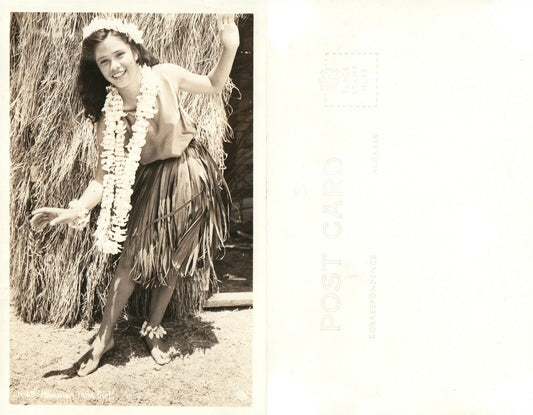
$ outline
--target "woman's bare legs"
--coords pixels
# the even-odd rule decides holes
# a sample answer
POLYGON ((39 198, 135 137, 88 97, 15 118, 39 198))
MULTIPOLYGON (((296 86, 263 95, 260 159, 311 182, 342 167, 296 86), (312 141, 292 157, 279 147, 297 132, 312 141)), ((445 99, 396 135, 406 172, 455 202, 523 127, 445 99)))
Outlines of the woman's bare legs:
POLYGON ((96 370, 103 354, 112 348, 114 343, 113 336, 113 329, 119 317, 129 298, 134 291, 135 285, 129 274, 132 267, 132 262, 124 257, 121 257, 111 284, 109 290, 102 320, 98 333, 91 346, 91 349, 86 353, 78 371, 78 376, 85 376, 96 370))
MULTIPOLYGON (((148 323, 149 326, 154 327, 160 325, 167 307, 170 301, 177 282, 177 274, 173 271, 169 278, 168 285, 164 286, 160 286, 152 289, 148 323)), ((151 355, 156 362, 161 365, 168 363, 171 359, 168 348, 161 339, 154 337, 145 336, 144 338, 150 350, 151 355)))

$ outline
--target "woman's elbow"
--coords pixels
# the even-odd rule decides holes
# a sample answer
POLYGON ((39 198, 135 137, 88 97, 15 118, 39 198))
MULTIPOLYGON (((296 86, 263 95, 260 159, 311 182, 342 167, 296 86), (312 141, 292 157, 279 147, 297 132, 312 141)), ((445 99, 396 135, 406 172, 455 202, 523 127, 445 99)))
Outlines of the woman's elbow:
POLYGON ((213 87, 211 91, 210 90, 209 95, 217 95, 221 93, 224 89, 224 85, 220 86, 217 86, 213 87))
POLYGON ((208 95, 216 95, 221 93, 223 89, 224 88, 217 85, 212 85, 204 90, 203 93, 203 94, 208 95))
POLYGON ((226 81, 225 80, 223 81, 215 79, 209 79, 210 83, 210 84, 205 93, 211 95, 216 95, 221 93, 224 89, 226 81))

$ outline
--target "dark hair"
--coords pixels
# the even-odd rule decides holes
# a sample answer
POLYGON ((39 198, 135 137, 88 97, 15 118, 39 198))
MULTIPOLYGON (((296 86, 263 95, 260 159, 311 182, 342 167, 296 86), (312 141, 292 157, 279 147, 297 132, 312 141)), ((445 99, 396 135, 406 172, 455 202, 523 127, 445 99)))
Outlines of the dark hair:
POLYGON ((137 53, 138 57, 137 62, 141 65, 153 66, 159 63, 158 59, 141 45, 134 42, 129 35, 106 29, 99 29, 83 40, 81 55, 77 79, 77 89, 85 110, 83 114, 94 122, 99 121, 102 115, 102 109, 104 105, 107 92, 106 88, 109 84, 102 74, 95 60, 95 50, 98 44, 105 40, 110 34, 118 37, 131 47, 132 51, 137 53))

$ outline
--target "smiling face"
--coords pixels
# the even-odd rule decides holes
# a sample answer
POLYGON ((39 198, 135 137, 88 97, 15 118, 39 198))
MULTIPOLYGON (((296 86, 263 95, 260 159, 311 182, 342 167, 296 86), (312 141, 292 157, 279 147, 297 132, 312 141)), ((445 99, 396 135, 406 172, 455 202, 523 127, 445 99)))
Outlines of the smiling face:
POLYGON ((105 79, 118 88, 126 88, 131 85, 134 85, 140 74, 139 67, 136 61, 138 57, 136 53, 132 51, 129 45, 118 37, 111 34, 95 47, 95 60, 101 72, 105 79))

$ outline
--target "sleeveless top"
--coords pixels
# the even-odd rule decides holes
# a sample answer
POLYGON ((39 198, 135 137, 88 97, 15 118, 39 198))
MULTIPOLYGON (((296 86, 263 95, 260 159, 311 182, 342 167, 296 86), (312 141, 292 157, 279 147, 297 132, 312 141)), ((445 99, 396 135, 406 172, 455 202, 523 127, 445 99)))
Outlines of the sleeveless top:
MULTIPOLYGON (((175 91, 170 81, 159 67, 155 72, 161 80, 160 87, 157 97, 157 112, 153 118, 148 120, 149 124, 146 136, 146 142, 142 149, 141 154, 140 164, 145 165, 156 161, 180 156, 194 137, 196 132, 196 127, 192 121, 191 117, 182 109, 178 99, 178 91, 175 91)), ((132 136, 132 126, 135 122, 135 109, 128 111, 124 111, 128 114, 123 119, 126 126, 125 142, 126 144, 132 136)))

